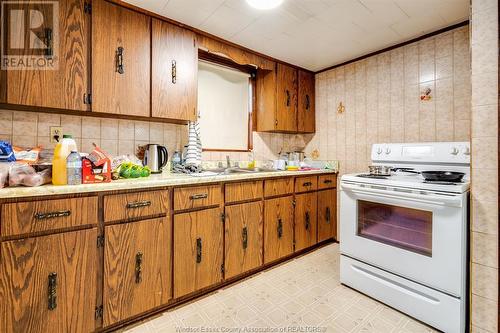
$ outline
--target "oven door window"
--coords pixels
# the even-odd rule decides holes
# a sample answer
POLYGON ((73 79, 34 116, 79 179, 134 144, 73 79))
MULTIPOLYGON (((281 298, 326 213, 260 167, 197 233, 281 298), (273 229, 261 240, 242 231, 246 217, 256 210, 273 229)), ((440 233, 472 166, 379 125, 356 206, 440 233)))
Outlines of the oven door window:
POLYGON ((358 200, 358 221, 357 230, 358 236, 364 237, 379 242, 428 256, 432 256, 432 212, 366 201, 358 200))

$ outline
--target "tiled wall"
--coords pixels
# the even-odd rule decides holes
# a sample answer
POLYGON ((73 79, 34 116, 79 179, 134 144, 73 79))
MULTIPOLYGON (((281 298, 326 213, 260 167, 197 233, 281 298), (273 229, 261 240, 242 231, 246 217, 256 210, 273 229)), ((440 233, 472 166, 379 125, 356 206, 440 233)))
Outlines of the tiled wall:
POLYGON ((341 173, 367 170, 367 166, 370 162, 370 151, 372 143, 383 142, 457 141, 466 141, 470 139, 470 71, 469 30, 466 26, 439 35, 316 75, 317 132, 308 145, 306 152, 319 149, 321 159, 335 159, 340 161, 341 173), (431 89, 431 99, 427 101, 420 101, 420 94, 427 88, 431 89), (337 108, 340 102, 345 106, 345 113, 338 113, 337 108))
POLYGON ((471 126, 472 148, 471 237, 471 256, 472 264, 471 269, 472 313, 471 317, 472 327, 472 332, 498 332, 498 289, 499 285, 498 272, 498 140, 498 0, 472 0, 472 27, 471 42, 472 78, 472 122, 471 126))
MULTIPOLYGON (((117 155, 133 153, 138 145, 150 143, 158 143, 166 146, 170 154, 176 150, 180 150, 187 142, 187 126, 161 123, 90 117, 73 116, 44 113, 26 112, 6 110, 0 110, 0 140, 8 140, 14 144, 23 147, 32 147, 40 145, 46 148, 53 148, 55 144, 50 143, 50 126, 62 126, 64 134, 71 134, 75 139, 79 149, 83 152, 89 152, 92 148, 92 143, 99 145, 106 151, 112 155, 117 155)), ((279 151, 300 150, 304 149, 307 136, 297 135, 261 133, 253 133, 254 156, 258 160, 276 159, 279 151)), ((203 160, 225 160, 225 156, 229 155, 232 160, 249 160, 249 153, 225 152, 203 152, 203 160)))
POLYGON ((165 144, 170 153, 181 148, 187 140, 187 126, 159 123, 89 117, 71 116, 55 114, 0 110, 0 139, 9 140, 15 145, 23 147, 30 147, 41 145, 46 148, 53 148, 54 144, 50 142, 50 126, 62 126, 64 134, 71 134, 76 141, 80 152, 91 152, 93 142, 112 155, 135 153, 135 146, 150 143, 165 144))
MULTIPOLYGON (((286 152, 291 151, 303 151, 312 136, 308 135, 277 134, 271 133, 261 133, 253 132, 253 154, 255 159, 261 161, 277 159, 280 151, 286 152)), ((229 156, 231 160, 237 160, 248 161, 250 158, 249 153, 245 152, 241 153, 233 152, 203 152, 202 156, 203 160, 225 160, 225 156, 229 156)))

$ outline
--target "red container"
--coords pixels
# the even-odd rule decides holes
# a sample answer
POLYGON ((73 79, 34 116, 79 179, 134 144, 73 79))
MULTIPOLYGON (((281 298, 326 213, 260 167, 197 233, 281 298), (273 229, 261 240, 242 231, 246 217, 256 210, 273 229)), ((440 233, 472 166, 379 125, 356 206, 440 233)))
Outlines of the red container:
POLYGON ((107 182, 111 182, 111 162, 107 157, 103 163, 96 167, 90 160, 86 158, 82 158, 82 183, 85 184, 102 183, 107 182))

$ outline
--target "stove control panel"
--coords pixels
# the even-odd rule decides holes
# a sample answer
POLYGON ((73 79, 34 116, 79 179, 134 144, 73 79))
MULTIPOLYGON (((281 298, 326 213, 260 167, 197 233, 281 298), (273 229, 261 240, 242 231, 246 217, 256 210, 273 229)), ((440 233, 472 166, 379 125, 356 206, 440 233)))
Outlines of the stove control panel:
POLYGON ((454 164, 461 164, 466 165, 470 164, 470 142, 430 142, 428 143, 388 143, 374 144, 372 147, 371 157, 373 162, 388 162, 392 161, 405 162, 445 163, 454 164))

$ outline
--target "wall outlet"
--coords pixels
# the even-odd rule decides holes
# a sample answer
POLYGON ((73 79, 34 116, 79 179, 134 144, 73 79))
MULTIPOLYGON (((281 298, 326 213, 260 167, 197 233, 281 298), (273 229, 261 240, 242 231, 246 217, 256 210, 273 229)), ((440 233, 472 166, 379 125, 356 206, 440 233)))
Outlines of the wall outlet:
POLYGON ((50 142, 53 143, 57 143, 61 141, 63 137, 63 128, 60 126, 51 126, 50 129, 50 142))

